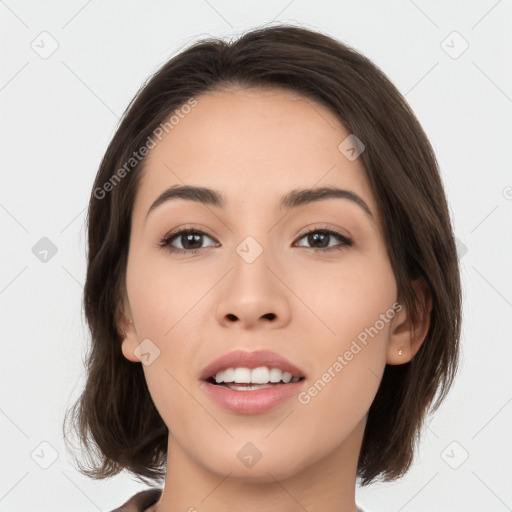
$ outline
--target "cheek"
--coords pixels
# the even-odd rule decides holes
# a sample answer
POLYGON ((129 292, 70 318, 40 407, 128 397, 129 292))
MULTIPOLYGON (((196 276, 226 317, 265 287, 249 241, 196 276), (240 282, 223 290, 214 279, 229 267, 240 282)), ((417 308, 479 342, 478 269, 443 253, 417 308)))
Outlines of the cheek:
POLYGON ((156 256, 149 254, 144 254, 141 250, 140 254, 134 254, 128 262, 127 271, 127 287, 132 309, 144 334, 149 337, 150 332, 153 336, 170 338, 179 325, 180 321, 189 314, 205 292, 210 281, 201 272, 200 267, 194 267, 194 272, 190 266, 186 268, 168 259, 163 255, 156 256))
MULTIPOLYGON (((395 314, 393 308, 396 298, 396 286, 392 270, 383 266, 374 273, 369 267, 363 272, 341 272, 335 280, 333 273, 323 281, 321 275, 317 283, 324 285, 325 294, 316 296, 312 302, 325 325, 320 322, 314 344, 314 356, 313 371, 308 386, 298 398, 306 425, 312 418, 326 418, 321 427, 326 446, 335 439, 343 439, 367 413, 378 390, 386 362, 386 351, 391 321, 395 314)), ((309 425, 314 430, 316 425, 309 425)))
POLYGON ((396 299, 396 283, 390 263, 378 250, 373 255, 366 257, 349 257, 334 265, 316 265, 316 272, 312 274, 313 270, 303 269, 300 286, 307 306, 315 315, 307 315, 308 321, 303 321, 302 332, 310 332, 303 349, 311 351, 314 346, 314 353, 312 387, 307 390, 300 402, 315 415, 326 411, 341 420, 348 418, 360 419, 369 408, 377 391, 386 361, 386 351, 391 321, 395 314, 393 309, 396 299))
POLYGON ((289 278, 298 297, 300 297, 311 314, 300 315, 309 318, 309 330, 314 330, 323 340, 323 346, 340 348, 367 328, 372 327, 395 302, 397 291, 395 278, 389 261, 378 247, 375 251, 357 252, 347 252, 338 259, 319 263, 314 260, 304 262, 292 270, 293 275, 289 274, 289 278))

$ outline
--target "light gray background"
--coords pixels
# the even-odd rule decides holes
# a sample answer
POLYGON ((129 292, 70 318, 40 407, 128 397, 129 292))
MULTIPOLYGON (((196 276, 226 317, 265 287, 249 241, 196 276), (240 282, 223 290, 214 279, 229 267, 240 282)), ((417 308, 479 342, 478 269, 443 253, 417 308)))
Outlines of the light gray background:
POLYGON ((124 475, 105 481, 90 480, 72 468, 60 436, 63 413, 80 393, 84 375, 82 359, 88 339, 81 308, 85 268, 85 211, 96 170, 121 114, 143 81, 178 50, 204 35, 230 36, 276 19, 322 30, 357 48, 379 65, 405 96, 421 122, 437 153, 459 244, 464 296, 463 352, 461 372, 447 400, 425 429, 413 469, 401 481, 357 490, 357 500, 369 512, 512 511, 510 426, 512 417, 511 355, 512 279, 510 264, 512 213, 511 130, 512 108, 512 4, 511 0, 461 1, 396 0, 384 2, 277 0, 272 1, 192 0, 188 2, 75 0, 47 2, 0 0, 1 32, 1 75, 0 79, 1 151, 0 227, 1 235, 0 298, 2 357, 0 415, 1 448, 0 511, 107 511, 121 504, 136 491, 147 487, 124 475), (58 252, 44 263, 31 250, 45 236, 55 244, 58 252), (54 449, 59 458, 45 470, 39 465, 51 462, 54 449), (55 52, 48 56, 53 40, 59 44, 55 52), (465 39, 470 46, 460 56, 465 39))

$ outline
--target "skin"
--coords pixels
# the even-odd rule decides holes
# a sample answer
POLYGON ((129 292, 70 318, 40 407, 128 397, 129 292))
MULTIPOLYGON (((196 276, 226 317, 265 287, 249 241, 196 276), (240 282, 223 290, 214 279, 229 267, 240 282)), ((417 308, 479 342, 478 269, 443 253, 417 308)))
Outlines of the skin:
MULTIPOLYGON (((228 412, 211 400, 198 381, 201 370, 215 358, 233 349, 277 351, 310 376, 303 389, 310 387, 348 349, 359 333, 370 327, 398 300, 397 287, 381 231, 377 208, 360 159, 349 161, 337 148, 349 134, 334 114, 322 105, 286 90, 230 89, 197 97, 198 103, 150 152, 134 205, 126 279, 122 351, 127 360, 142 364, 134 352, 147 337, 160 349, 160 356, 143 368, 152 399, 170 431, 166 480, 163 493, 150 512, 187 511, 192 507, 203 512, 243 512, 355 511, 356 469, 367 417, 386 365, 409 362, 420 347, 430 325, 427 314, 414 326, 404 305, 394 316, 310 402, 303 405, 294 396, 263 414, 245 415, 228 412), (348 189, 363 198, 373 214, 373 219, 351 200, 333 198, 302 206, 283 214, 275 209, 281 196, 293 189, 332 186, 348 189), (221 191, 228 203, 224 209, 181 199, 164 203, 145 218, 151 204, 167 187, 184 184, 205 186, 221 191), (170 230, 190 225, 206 233, 195 254, 172 253, 157 245, 170 230), (354 243, 337 251, 340 241, 331 235, 327 252, 319 252, 304 233, 320 224, 321 229, 337 228, 354 243), (264 250, 252 264, 240 257, 235 248, 248 236, 252 236, 264 250), (241 463, 236 453, 249 441, 263 454, 252 468, 241 463)), ((187 248, 187 238, 178 236, 172 243, 176 248, 187 248)), ((427 301, 424 287, 417 286, 419 298, 427 301)))

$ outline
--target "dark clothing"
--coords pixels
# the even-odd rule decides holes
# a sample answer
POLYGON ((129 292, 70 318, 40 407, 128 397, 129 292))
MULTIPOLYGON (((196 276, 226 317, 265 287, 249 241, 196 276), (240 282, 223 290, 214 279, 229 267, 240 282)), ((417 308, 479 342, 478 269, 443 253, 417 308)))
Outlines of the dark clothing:
POLYGON ((151 488, 139 492, 133 496, 126 502, 122 505, 111 512, 144 512, 148 508, 157 502, 161 495, 163 490, 160 488, 151 488))

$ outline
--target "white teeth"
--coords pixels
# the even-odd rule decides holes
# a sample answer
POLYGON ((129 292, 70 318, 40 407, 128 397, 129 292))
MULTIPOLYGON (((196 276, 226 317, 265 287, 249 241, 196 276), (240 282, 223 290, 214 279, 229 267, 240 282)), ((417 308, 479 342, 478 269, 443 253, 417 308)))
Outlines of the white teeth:
POLYGON ((284 372, 277 368, 268 369, 270 368, 263 366, 252 369, 252 370, 244 367, 234 368, 229 368, 223 371, 218 372, 215 376, 216 383, 228 383, 232 382, 236 383, 257 384, 277 383, 281 381, 285 383, 296 382, 300 379, 296 377, 292 378, 292 374, 288 372, 284 372))
POLYGON ((217 376, 222 375, 222 380, 216 382, 234 382, 235 380, 235 372, 234 368, 230 368, 218 373, 217 376))
POLYGON ((251 370, 246 368, 235 368, 234 373, 234 382, 237 383, 250 383, 251 381, 251 370))
POLYGON ((268 368, 266 367, 259 367, 251 370, 251 382, 257 384, 265 384, 269 382, 269 375, 270 373, 268 368))
POLYGON ((284 372, 282 376, 282 379, 284 383, 289 383, 291 381, 292 377, 291 373, 287 372, 284 372))
POLYGON ((269 371, 270 382, 278 382, 281 380, 282 374, 281 370, 276 368, 274 368, 269 371))

